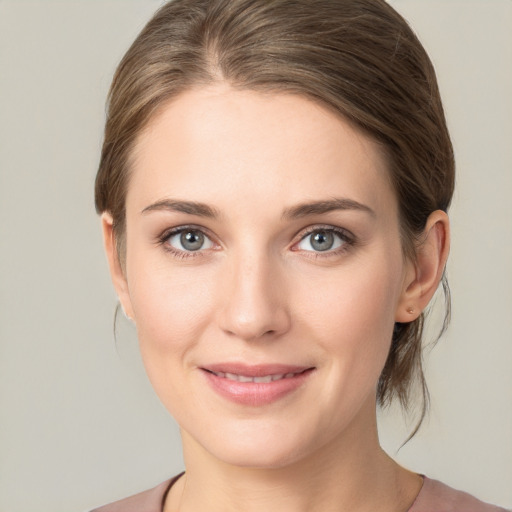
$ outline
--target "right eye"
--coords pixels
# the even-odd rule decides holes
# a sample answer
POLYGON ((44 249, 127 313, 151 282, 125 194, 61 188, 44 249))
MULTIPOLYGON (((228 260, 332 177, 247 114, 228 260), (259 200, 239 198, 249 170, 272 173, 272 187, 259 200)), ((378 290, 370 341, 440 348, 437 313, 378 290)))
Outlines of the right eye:
POLYGON ((214 244, 210 238, 204 234, 201 230, 189 228, 181 228, 170 233, 165 236, 165 243, 177 251, 182 252, 196 252, 202 250, 210 249, 214 247, 214 244))

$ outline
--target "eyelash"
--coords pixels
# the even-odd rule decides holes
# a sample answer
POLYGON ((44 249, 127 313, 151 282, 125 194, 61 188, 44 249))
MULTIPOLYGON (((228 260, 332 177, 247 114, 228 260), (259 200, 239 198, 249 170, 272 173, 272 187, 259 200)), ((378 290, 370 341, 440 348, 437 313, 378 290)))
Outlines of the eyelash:
POLYGON ((319 251, 304 251, 307 255, 307 257, 316 259, 334 257, 338 256, 348 251, 352 247, 356 245, 356 239, 352 233, 344 229, 328 225, 315 225, 300 233, 300 237, 298 241, 293 244, 291 249, 297 251, 301 250, 292 248, 295 247, 308 237, 315 233, 321 232, 326 233, 331 233, 337 236, 342 240, 342 246, 333 250, 319 251))
MULTIPOLYGON (((331 226, 315 225, 302 232, 298 236, 300 237, 298 241, 294 242, 290 250, 299 252, 301 249, 293 249, 309 236, 318 232, 331 233, 339 237, 343 243, 340 247, 333 250, 319 251, 303 251, 309 258, 326 258, 340 255, 347 251, 356 244, 356 239, 351 233, 344 229, 331 226)), ((169 239, 172 237, 188 231, 201 233, 209 240, 216 245, 211 236, 201 227, 190 225, 187 225, 165 230, 158 238, 156 242, 175 257, 181 259, 185 259, 203 256, 205 250, 189 251, 183 251, 175 248, 168 243, 169 239)))
POLYGON ((165 251, 169 252, 175 257, 179 259, 186 259, 200 256, 204 256, 204 250, 190 251, 183 251, 175 248, 168 243, 169 239, 184 232, 198 232, 202 234, 215 245, 219 245, 212 241, 212 237, 205 232, 204 228, 192 225, 186 225, 164 231, 158 238, 157 243, 163 247, 165 251))

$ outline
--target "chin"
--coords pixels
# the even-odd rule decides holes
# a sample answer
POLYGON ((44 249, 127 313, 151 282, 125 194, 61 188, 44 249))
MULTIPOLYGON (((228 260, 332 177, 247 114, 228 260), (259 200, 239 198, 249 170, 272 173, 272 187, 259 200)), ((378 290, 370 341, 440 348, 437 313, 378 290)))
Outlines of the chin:
POLYGON ((277 469, 289 466, 301 458, 296 449, 292 450, 282 446, 278 447, 270 447, 268 446, 262 447, 258 444, 251 446, 247 443, 240 446, 236 446, 231 443, 225 450, 217 445, 210 453, 216 458, 229 465, 246 468, 261 469, 277 469))
POLYGON ((304 458, 319 448, 314 436, 309 435, 306 428, 304 432, 299 429, 287 428, 282 424, 269 424, 265 422, 257 422, 250 425, 238 424, 223 430, 221 435, 211 435, 211 430, 202 440, 200 436, 195 437, 195 441, 212 456, 223 463, 239 467, 259 469, 278 469, 291 465, 304 458))

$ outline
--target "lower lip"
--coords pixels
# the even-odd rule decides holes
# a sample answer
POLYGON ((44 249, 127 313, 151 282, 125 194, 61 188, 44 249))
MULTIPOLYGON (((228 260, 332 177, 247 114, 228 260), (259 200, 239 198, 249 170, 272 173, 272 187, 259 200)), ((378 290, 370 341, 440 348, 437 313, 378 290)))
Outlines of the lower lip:
POLYGON ((270 404, 290 394, 302 386, 312 373, 314 369, 310 369, 291 377, 281 379, 267 383, 241 382, 218 376, 205 370, 203 372, 212 388, 219 394, 231 401, 239 404, 251 406, 261 406, 270 404))

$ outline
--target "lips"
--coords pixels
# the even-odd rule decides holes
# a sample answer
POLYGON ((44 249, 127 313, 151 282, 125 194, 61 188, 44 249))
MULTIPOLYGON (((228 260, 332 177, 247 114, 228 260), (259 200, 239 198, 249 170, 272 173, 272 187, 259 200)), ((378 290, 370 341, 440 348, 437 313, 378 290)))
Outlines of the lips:
POLYGON ((272 374, 261 376, 252 377, 247 375, 240 375, 232 373, 217 372, 213 372, 217 377, 224 378, 235 381, 242 382, 267 383, 287 378, 293 378, 297 373, 276 374, 272 374))
POLYGON ((224 398, 242 405, 260 406, 272 403, 297 390, 303 386, 313 371, 315 367, 302 366, 280 365, 275 364, 269 365, 249 365, 234 363, 222 363, 205 366, 201 368, 211 387, 224 398))

